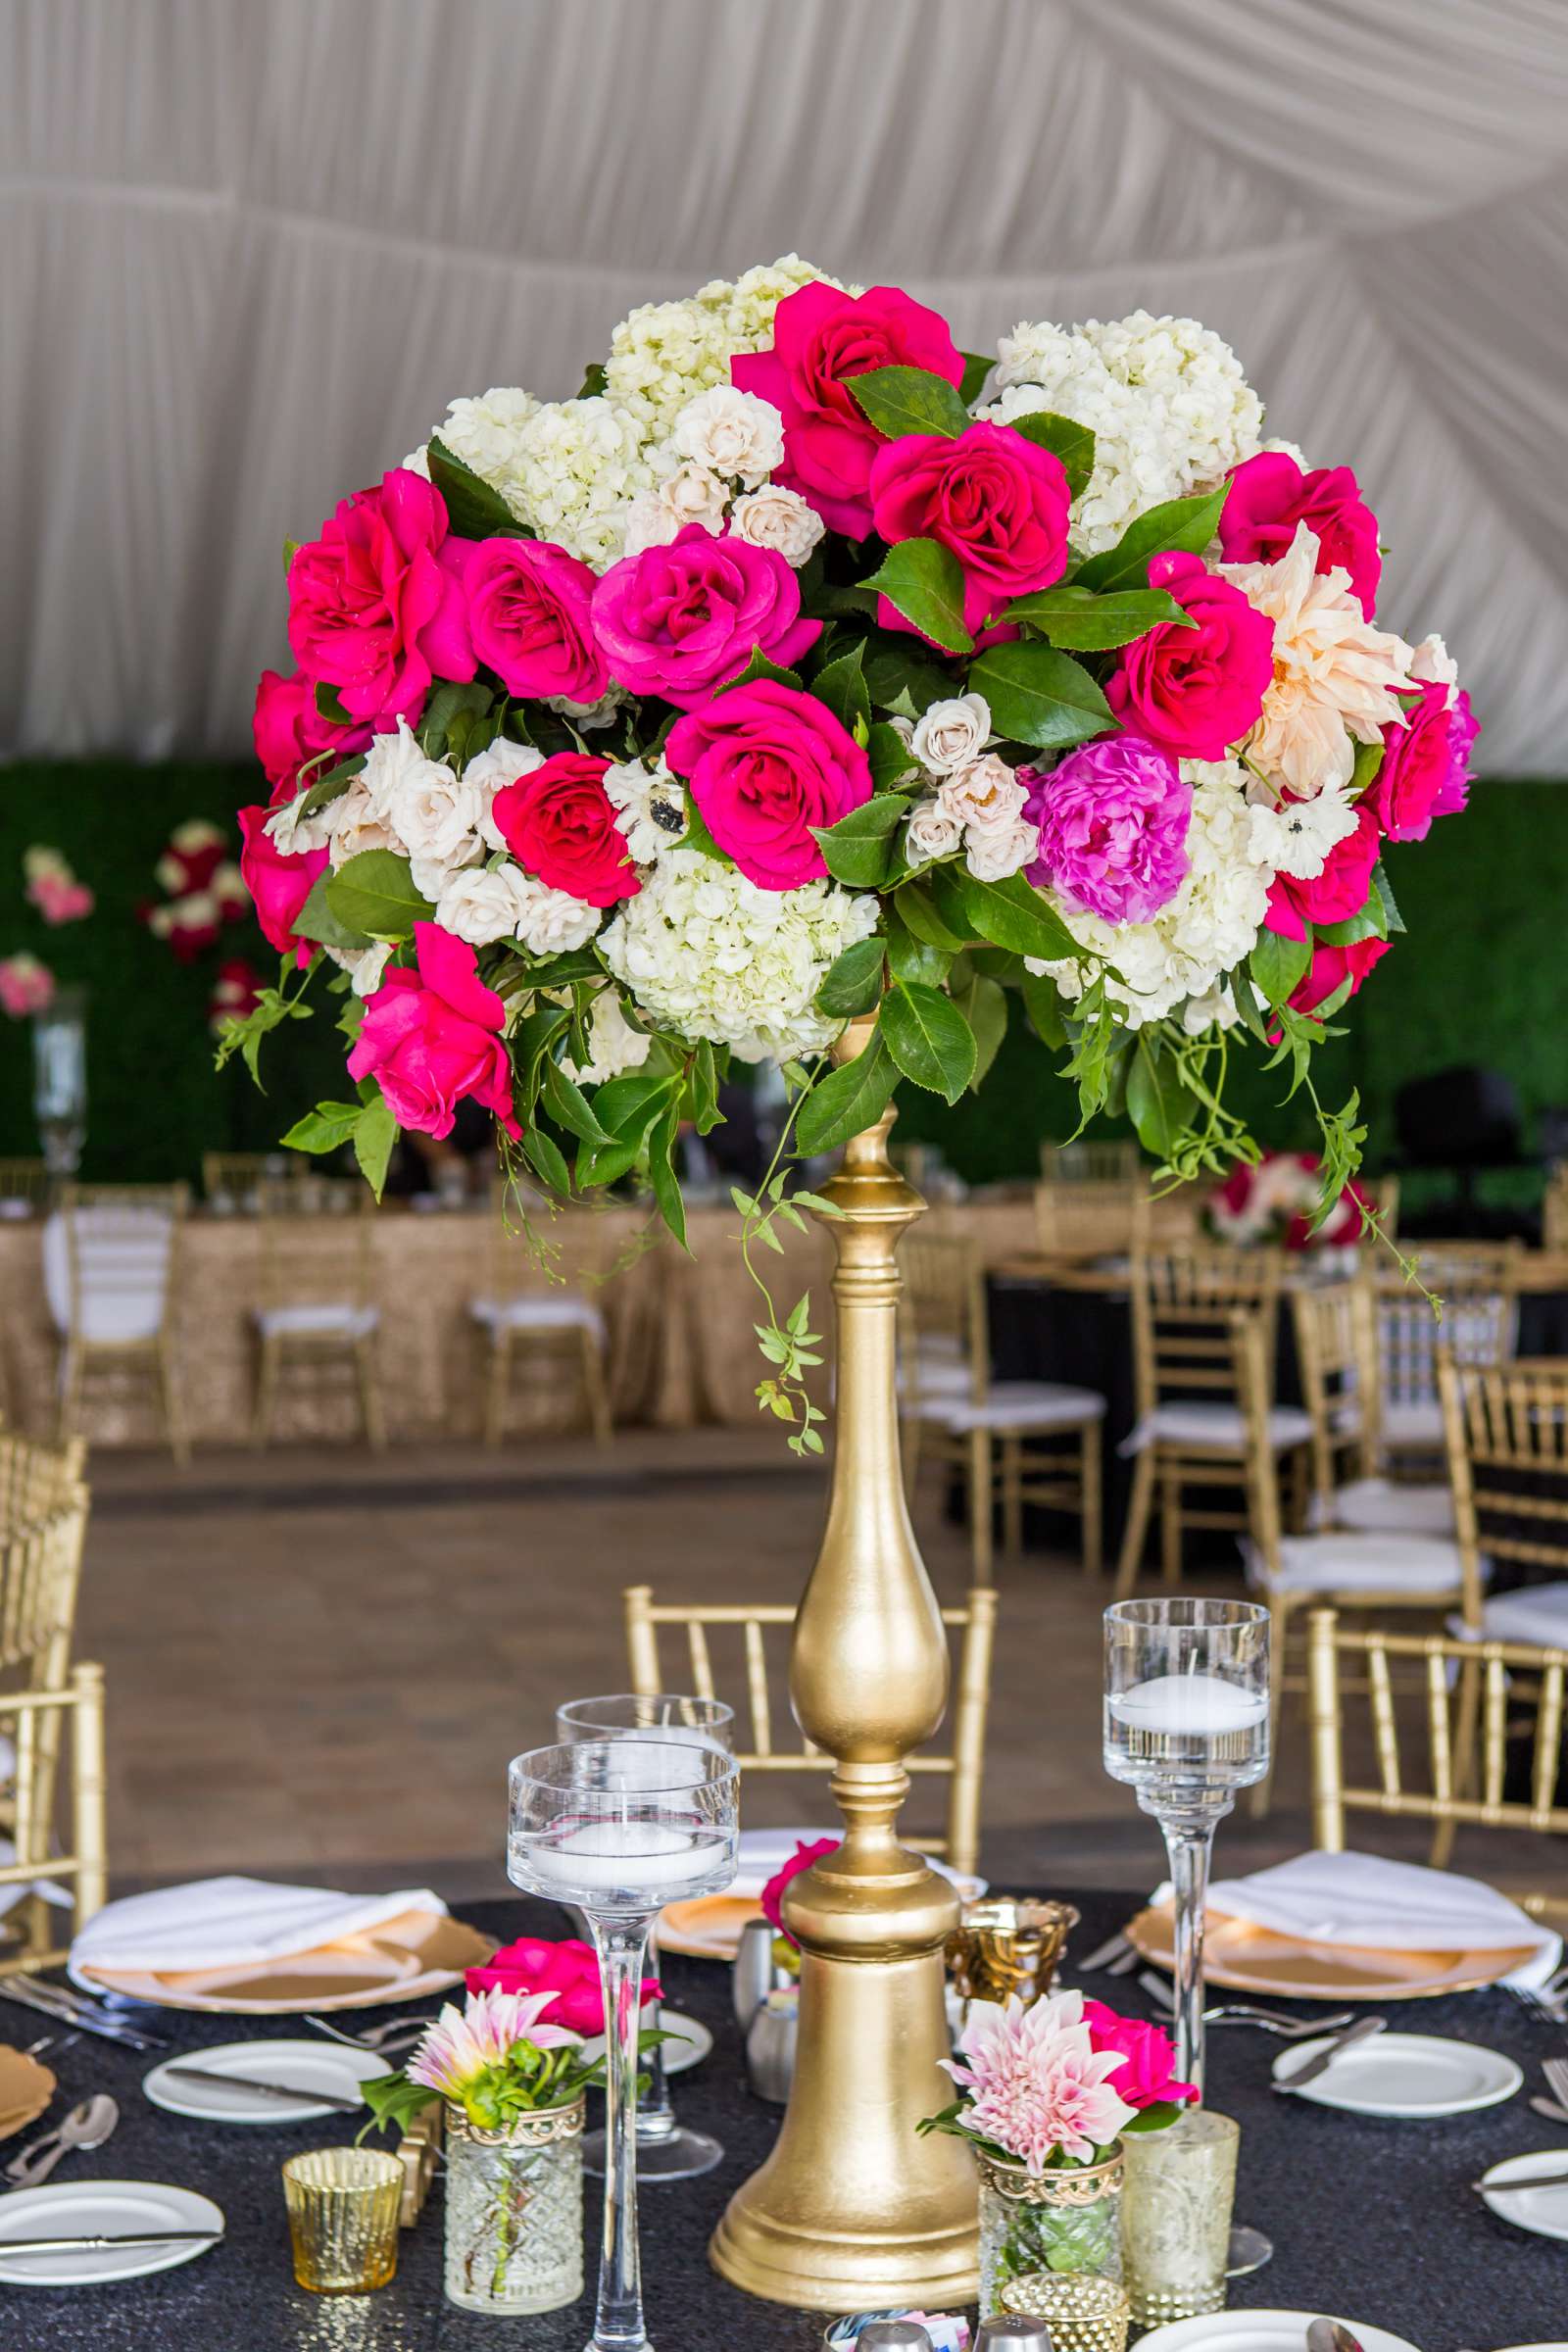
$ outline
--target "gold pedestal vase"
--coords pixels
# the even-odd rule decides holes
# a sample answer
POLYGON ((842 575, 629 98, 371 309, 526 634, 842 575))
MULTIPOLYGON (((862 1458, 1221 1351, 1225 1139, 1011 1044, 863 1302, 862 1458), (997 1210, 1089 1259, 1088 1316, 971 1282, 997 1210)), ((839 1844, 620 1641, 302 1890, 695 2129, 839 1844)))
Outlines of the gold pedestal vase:
MULTIPOLYGON (((732 2199, 710 2248, 714 2269, 742 2289, 769 2300, 820 2311, 953 2305, 972 2300, 978 2283, 977 2187, 970 2152, 950 2135, 918 2136, 916 2124, 950 2099, 943 1950, 959 1920, 954 1888, 897 1840, 897 1818, 909 1785, 903 1757, 935 1735, 945 1711, 951 1670, 939 1608, 914 1542, 901 1476, 896 1383, 897 1242, 924 1205, 887 1158, 893 1110, 847 1145, 842 1169, 823 1189, 843 1214, 828 1223, 836 1246, 837 1430, 826 1533, 797 1618, 789 1687, 801 1731, 836 1760, 830 1788, 846 1825, 841 1848, 790 1883, 783 1913, 802 1949, 798 2058, 788 2106, 773 2154, 732 2199)), ((873 1024, 854 1022, 835 1052, 841 1061, 863 1051, 873 1024)))

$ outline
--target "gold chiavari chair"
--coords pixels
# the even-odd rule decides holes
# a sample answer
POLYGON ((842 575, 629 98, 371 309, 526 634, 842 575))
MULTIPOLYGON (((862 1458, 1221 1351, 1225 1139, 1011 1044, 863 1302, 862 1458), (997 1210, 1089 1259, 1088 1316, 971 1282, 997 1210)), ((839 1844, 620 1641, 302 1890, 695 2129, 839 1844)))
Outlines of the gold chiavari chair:
MULTIPOLYGON (((0 1725, 11 1751, 0 1814, 16 1850, 13 1862, 0 1867, 0 1886, 31 1886, 40 1877, 74 1880, 77 1929, 106 1899, 102 1668, 69 1661, 87 1512, 86 1494, 79 1489, 47 1516, 12 1529, 0 1543, 0 1725), (72 1849, 64 1855, 51 1852, 61 1742, 69 1730, 74 1835, 72 1849)), ((29 1893, 0 1924, 0 1960, 33 1969, 57 1964, 66 1954, 52 1947, 48 1909, 41 1897, 29 1893)))
POLYGON ((1568 1254, 1568 1162, 1558 1162, 1549 1172, 1543 1206, 1543 1249, 1548 1254, 1568 1254))
POLYGON ((1311 1419, 1312 1515, 1314 1525, 1372 1533, 1450 1535, 1454 1524, 1452 1496, 1446 1481, 1424 1484, 1392 1480, 1374 1473, 1375 1403, 1369 1408, 1377 1378, 1370 1288, 1364 1283, 1346 1282, 1297 1287, 1291 1300, 1303 1403, 1311 1419))
POLYGON ((1145 1169, 1137 1142, 1127 1138, 1102 1141, 1080 1139, 1061 1145, 1041 1141, 1040 1163, 1042 1181, 1047 1185, 1086 1183, 1145 1187, 1145 1169))
POLYGON ((58 1448, 9 1431, 0 1430, 0 1538, 54 1513, 84 1494, 85 1443, 78 1438, 58 1448))
MULTIPOLYGON (((633 1691, 652 1696, 671 1687, 662 1676, 659 1628, 681 1627, 687 1638, 691 1685, 695 1695, 711 1699, 722 1695, 715 1686, 710 1631, 738 1633, 743 1657, 752 1745, 735 1753, 742 1772, 823 1775, 833 1770, 833 1758, 808 1743, 781 1750, 774 1745, 765 1628, 793 1626, 797 1612, 792 1604, 683 1605, 656 1604, 651 1587, 637 1585, 624 1590, 625 1618, 633 1691)), ((919 1850, 942 1855, 959 1874, 973 1874, 977 1860, 997 1595, 991 1588, 975 1588, 966 1607, 942 1610, 943 1625, 960 1636, 951 1751, 921 1750, 904 1759, 910 1776, 944 1778, 949 1785, 945 1835, 903 1840, 919 1850)))
POLYGON ((261 1194, 265 1186, 310 1173, 310 1164, 302 1155, 279 1152, 252 1153, 205 1152, 201 1160, 203 1196, 211 1208, 227 1213, 259 1214, 262 1209, 261 1194))
POLYGON ((1519 1359, 1493 1365, 1461 1364, 1446 1347, 1439 1349, 1438 1369, 1458 1541, 1466 1565, 1463 1632, 1471 1636, 1568 1647, 1568 1582, 1537 1583, 1494 1595, 1486 1592, 1489 1569, 1500 1561, 1568 1573, 1568 1359, 1519 1359))
MULTIPOLYGON (((1244 1533, 1247 1435, 1237 1386, 1230 1318, 1239 1309, 1256 1318, 1266 1364, 1274 1362, 1282 1268, 1277 1251, 1214 1250, 1148 1258, 1135 1268, 1132 1292, 1132 1333, 1137 1422, 1123 1448, 1134 1455, 1134 1475, 1116 1583, 1117 1598, 1128 1596, 1138 1577, 1157 1493, 1159 1502, 1162 1569, 1166 1582, 1179 1582, 1184 1532, 1200 1528, 1244 1533), (1234 1491, 1236 1503, 1189 1502, 1189 1489, 1208 1496, 1234 1491)), ((1313 1424, 1301 1407, 1269 1405, 1264 1425, 1274 1451, 1288 1458, 1298 1481, 1305 1476, 1313 1424)))
MULTIPOLYGON (((613 1434, 608 1368, 608 1335, 604 1314, 587 1290, 542 1278, 536 1289, 514 1287, 527 1270, 525 1238, 508 1230, 506 1212, 498 1205, 486 1222, 486 1272, 484 1292, 469 1301, 469 1316, 483 1336, 486 1354, 484 1436, 487 1446, 500 1446, 516 1393, 545 1407, 537 1425, 562 1426, 564 1400, 569 1421, 585 1418, 598 1446, 608 1446, 613 1434)), ((585 1218, 577 1239, 592 1253, 585 1269, 591 1285, 606 1271, 602 1240, 585 1218)))
POLYGON ((1004 1544, 1010 1554, 1021 1550, 1023 1506, 1034 1503, 1079 1516, 1085 1573, 1098 1576, 1102 1565, 1102 1433, 1106 1401, 1095 1391, 1050 1382, 992 1383, 983 1262, 973 1245, 959 1238, 915 1234, 903 1243, 901 1422, 910 1484, 927 1436, 937 1459, 966 1476, 974 1578, 982 1586, 993 1579, 995 1504, 1002 1502, 1004 1544))
POLYGON ((1039 1252, 1049 1260, 1073 1264, 1100 1257, 1140 1256, 1149 1249, 1151 1204, 1146 1184, 1142 1181, 1084 1181, 1041 1183, 1035 1190, 1036 1230, 1039 1252))
POLYGON ((45 1295, 63 1345, 59 1437, 64 1444, 77 1433, 89 1386, 98 1378, 139 1377, 149 1383, 175 1462, 188 1459, 174 1354, 174 1312, 188 1188, 178 1185, 67 1185, 42 1234, 45 1295))
POLYGON ((380 1321, 374 1246, 376 1203, 368 1188, 357 1180, 313 1175, 264 1179, 259 1189, 261 1262, 259 1299, 253 1313, 259 1348, 253 1441, 260 1448, 268 1444, 279 1386, 285 1372, 348 1374, 356 1396, 366 1442, 374 1450, 385 1448, 386 1435, 376 1351, 380 1321))
POLYGON ((39 1213, 46 1203, 49 1187, 47 1163, 40 1157, 0 1157, 0 1200, 23 1204, 31 1213, 39 1213))
MULTIPOLYGON (((1435 1829, 1434 1862, 1446 1863, 1457 1828, 1531 1830, 1557 1836, 1568 1833, 1568 1807, 1555 1801, 1561 1765, 1567 1649, 1494 1641, 1476 1645, 1452 1636, 1343 1630, 1332 1607, 1313 1610, 1308 1633, 1313 1842, 1321 1851, 1345 1851, 1346 1813, 1352 1811, 1429 1821, 1435 1829), (1378 1770, 1376 1787, 1348 1785, 1345 1776, 1343 1661, 1353 1661, 1365 1679, 1378 1770), (1406 1663, 1419 1671, 1424 1688, 1426 1724, 1424 1770, 1401 1744, 1392 1667, 1406 1663), (1526 1728, 1535 1717, 1529 1799, 1505 1794, 1509 1732, 1526 1728), (1482 1743, 1479 1788, 1471 1793, 1465 1765, 1467 1686, 1479 1683, 1482 1743)), ((1525 1907, 1542 1914, 1562 1908, 1559 1897, 1535 1897, 1525 1907)))
POLYGON ((1441 1323, 1431 1301, 1391 1265, 1369 1272, 1375 1379, 1368 1394, 1369 1433, 1377 1468, 1395 1471, 1431 1465, 1444 1450, 1445 1431, 1437 1375, 1439 1341, 1462 1362, 1494 1363, 1513 1353, 1517 1327, 1517 1289, 1522 1257, 1517 1244, 1440 1243, 1418 1245, 1415 1253, 1422 1284, 1443 1302, 1441 1323))

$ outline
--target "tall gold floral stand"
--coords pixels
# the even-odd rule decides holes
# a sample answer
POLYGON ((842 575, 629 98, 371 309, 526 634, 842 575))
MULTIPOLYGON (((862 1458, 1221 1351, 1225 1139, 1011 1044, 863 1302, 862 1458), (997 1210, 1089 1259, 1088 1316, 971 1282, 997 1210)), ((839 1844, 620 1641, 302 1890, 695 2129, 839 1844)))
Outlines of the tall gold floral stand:
MULTIPOLYGON (((799 2053, 790 2101, 773 2154, 733 2196, 710 2248, 714 2268, 746 2292, 802 2308, 843 2312, 900 2305, 943 2308, 973 2299, 978 2285, 977 2182, 969 2151, 948 2135, 917 2136, 917 2121, 949 2102, 943 1947, 959 1915, 953 1887, 897 1841, 897 1818, 909 1785, 903 1757, 935 1735, 947 1705, 950 1661, 937 1602, 914 1542, 900 1470, 896 1381, 897 1242, 924 1205, 887 1158, 893 1110, 847 1145, 842 1169, 823 1189, 836 1205, 837 1436, 826 1533, 798 1615, 789 1687, 801 1730, 836 1759, 831 1788, 847 1829, 840 1850, 793 1880, 784 1916, 802 1950, 799 2053)), ((835 1054, 841 1061, 863 1052, 873 1025, 853 1023, 835 1054)))

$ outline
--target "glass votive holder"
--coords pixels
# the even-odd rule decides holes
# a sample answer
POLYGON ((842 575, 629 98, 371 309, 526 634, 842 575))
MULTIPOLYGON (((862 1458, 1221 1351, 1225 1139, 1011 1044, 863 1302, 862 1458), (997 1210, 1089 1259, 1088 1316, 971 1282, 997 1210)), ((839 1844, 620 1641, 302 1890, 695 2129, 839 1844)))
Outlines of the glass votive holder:
POLYGON ((284 2161, 282 2175, 296 2278, 300 2286, 316 2293, 364 2292, 384 2286, 393 2278, 397 2268, 399 2213, 405 2175, 401 2161, 388 2152, 349 2147, 335 2147, 299 2154, 284 2161))
POLYGON ((1124 2180, 1121 2213, 1123 2279, 1135 2325, 1144 2328, 1222 2311, 1226 2301, 1226 2276, 1240 2134, 1236 2121, 1206 2108, 1189 2109, 1167 2130, 1127 2135, 1123 2140, 1124 2180))

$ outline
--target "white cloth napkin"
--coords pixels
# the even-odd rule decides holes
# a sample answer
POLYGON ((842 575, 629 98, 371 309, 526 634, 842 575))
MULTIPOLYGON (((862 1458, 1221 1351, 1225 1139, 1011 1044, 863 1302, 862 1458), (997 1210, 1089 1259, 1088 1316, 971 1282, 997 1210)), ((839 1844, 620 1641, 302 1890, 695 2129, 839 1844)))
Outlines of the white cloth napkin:
POLYGON ((1560 1964, 1563 1941, 1497 1890, 1474 1879, 1363 1853, 1312 1851, 1245 1877, 1213 1883, 1208 1894, 1208 1910, 1245 1919, 1266 1929, 1317 1943, 1397 1950, 1459 1948, 1481 1950, 1534 1945, 1533 1957, 1505 1982, 1527 1986, 1544 1984, 1560 1964))
POLYGON ((448 1906, 429 1889, 406 1889, 379 1896, 357 1896, 318 1888, 277 1885, 239 1876, 226 1876, 150 1891, 110 1903, 89 1921, 72 1946, 71 1965, 137 1974, 255 1965, 303 1952, 374 1928, 414 1909, 444 1915, 448 1906))

